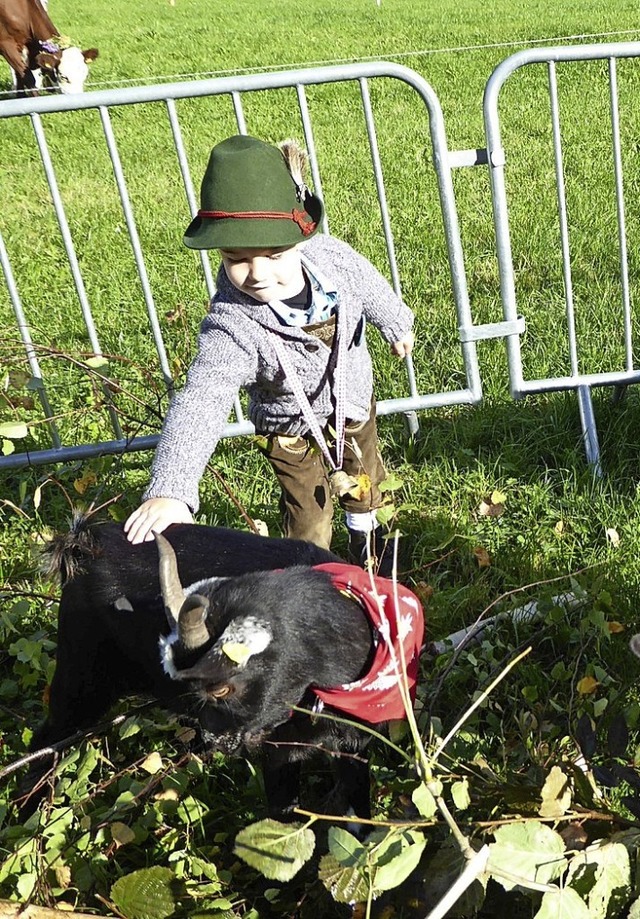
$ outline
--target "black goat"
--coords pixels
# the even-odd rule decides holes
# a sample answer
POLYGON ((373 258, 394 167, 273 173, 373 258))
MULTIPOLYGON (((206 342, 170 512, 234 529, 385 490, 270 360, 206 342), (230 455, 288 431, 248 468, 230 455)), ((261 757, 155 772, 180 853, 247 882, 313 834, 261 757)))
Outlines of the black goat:
MULTIPOLYGON (((63 585, 60 603, 57 660, 46 723, 34 734, 31 749, 41 749, 95 723, 119 697, 138 692, 155 698, 166 707, 195 719, 207 747, 227 752, 262 752, 268 808, 272 814, 287 814, 297 803, 300 762, 319 749, 337 754, 338 786, 350 809, 362 818, 370 815, 368 767, 357 755, 365 749, 369 735, 355 727, 291 710, 293 706, 314 710, 326 703, 334 712, 338 686, 354 683, 354 700, 374 660, 384 670, 379 682, 385 686, 390 682, 388 651, 351 581, 366 580, 374 588, 370 576, 310 543, 257 536, 235 530, 176 524, 153 543, 129 544, 119 525, 91 524, 81 517, 67 535, 56 538, 47 550, 52 570, 60 574, 63 585)), ((401 588, 401 632, 412 635, 406 655, 411 687, 415 684, 418 652, 422 639, 422 614, 416 597, 401 588)), ((360 694, 366 696, 363 721, 381 722, 401 715, 396 701, 388 708, 374 677, 360 694)), ((337 701, 338 714, 354 712, 337 701)), ((392 587, 391 582, 375 578, 375 584, 392 587)))

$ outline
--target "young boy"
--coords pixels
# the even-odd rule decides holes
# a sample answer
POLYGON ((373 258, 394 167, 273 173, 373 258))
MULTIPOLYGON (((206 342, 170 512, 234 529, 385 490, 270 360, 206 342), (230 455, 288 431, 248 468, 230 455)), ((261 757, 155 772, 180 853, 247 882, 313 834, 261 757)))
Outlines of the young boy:
MULTIPOLYGON (((375 324, 398 357, 410 354, 413 344, 413 314, 371 264, 342 241, 317 233, 323 217, 323 203, 303 183, 306 155, 291 141, 276 147, 249 136, 233 136, 213 147, 201 190, 201 209, 187 229, 183 242, 193 249, 218 248, 222 261, 210 310, 201 327, 196 356, 183 389, 173 398, 163 427, 143 503, 125 522, 129 541, 139 544, 176 522, 190 522, 199 505, 198 483, 219 439, 240 388, 249 391, 249 417, 264 442, 263 449, 279 481, 285 535, 330 547, 334 494, 346 512, 350 558, 357 563, 378 563, 370 556, 385 545, 378 533, 375 510, 382 503, 378 486, 386 475, 378 450, 371 362, 365 339, 366 320, 375 324)), ((390 573, 390 548, 384 568, 390 573)))

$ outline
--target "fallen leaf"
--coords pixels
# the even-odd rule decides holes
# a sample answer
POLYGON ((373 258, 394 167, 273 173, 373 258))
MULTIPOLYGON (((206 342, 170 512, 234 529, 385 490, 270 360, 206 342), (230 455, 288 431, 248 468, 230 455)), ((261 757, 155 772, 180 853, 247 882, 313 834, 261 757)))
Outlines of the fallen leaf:
POLYGON ((564 523, 561 519, 555 524, 554 531, 558 536, 562 535, 562 534, 564 530, 564 523))
POLYGON ((618 634, 625 631, 625 626, 617 621, 609 621, 608 626, 609 632, 613 634, 618 634))
POLYGON ((339 498, 347 494, 351 495, 358 487, 360 477, 357 478, 350 475, 343 470, 335 470, 329 475, 330 492, 332 497, 339 498))
POLYGON ((423 605, 426 605, 432 597, 434 593, 434 588, 429 584, 425 582, 419 582, 411 588, 423 605))
POLYGON ((611 545, 615 548, 619 545, 620 541, 620 537, 617 531, 613 528, 606 528, 606 536, 611 545))
POLYGON ((169 788, 159 792, 153 796, 154 800, 174 802, 179 800, 179 795, 178 791, 174 788, 169 788))
POLYGON ((87 470, 82 476, 73 482, 74 489, 81 495, 85 493, 87 489, 97 481, 97 474, 91 470, 87 470))
POLYGON ((595 678, 591 676, 586 676, 577 682, 577 689, 579 693, 584 695, 591 694, 595 691, 599 684, 595 678))
POLYGON ((168 323, 172 323, 179 319, 183 317, 184 311, 184 304, 178 304, 174 310, 170 310, 165 313, 165 318, 168 323))
POLYGON ((364 473, 356 477, 356 485, 349 489, 348 494, 356 500, 363 500, 370 491, 371 489, 371 480, 369 476, 364 473))
POLYGON ((59 865, 54 868, 57 886, 66 889, 71 885, 71 868, 67 865, 59 865))
POLYGON ((499 517, 504 513, 504 503, 494 503, 491 498, 482 500, 478 508, 478 512, 480 516, 499 517))
POLYGON ((491 564, 491 560, 490 556, 488 552, 485 548, 481 547, 477 547, 473 550, 473 554, 480 568, 481 567, 489 567, 491 564))
POLYGON ((196 732, 193 728, 184 726, 180 726, 176 731, 175 735, 177 740, 186 745, 190 743, 194 740, 196 736, 196 732))
POLYGON ((589 841, 589 837, 583 826, 576 824, 569 824, 558 832, 563 839, 567 848, 575 850, 581 850, 585 848, 589 841))

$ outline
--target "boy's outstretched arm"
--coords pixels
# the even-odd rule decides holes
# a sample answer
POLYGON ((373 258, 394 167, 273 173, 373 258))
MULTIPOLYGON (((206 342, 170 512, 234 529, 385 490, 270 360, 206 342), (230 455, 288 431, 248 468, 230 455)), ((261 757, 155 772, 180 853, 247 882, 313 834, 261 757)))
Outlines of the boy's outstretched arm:
POLYGON ((415 337, 413 330, 409 330, 400 340, 391 344, 390 346, 392 353, 399 357, 405 357, 412 352, 415 337))
POLYGON ((188 506, 179 499, 156 497, 147 500, 129 516, 124 525, 124 530, 130 543, 136 544, 153 540, 153 531, 161 532, 174 523, 193 523, 193 518, 188 506))

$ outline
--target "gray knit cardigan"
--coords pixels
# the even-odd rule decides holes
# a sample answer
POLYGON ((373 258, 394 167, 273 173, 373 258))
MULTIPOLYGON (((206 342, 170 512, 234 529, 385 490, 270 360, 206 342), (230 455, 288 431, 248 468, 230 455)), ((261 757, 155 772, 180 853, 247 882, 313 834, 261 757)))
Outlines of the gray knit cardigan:
MULTIPOLYGON (((277 334, 284 344, 293 367, 321 425, 332 414, 331 375, 328 371, 330 348, 300 327, 283 326, 269 306, 258 302, 231 285, 222 265, 217 276, 217 290, 200 330, 197 352, 183 389, 173 397, 161 433, 144 499, 169 496, 183 501, 195 512, 199 505, 198 484, 222 434, 239 390, 245 388, 249 396, 249 417, 259 432, 301 435, 309 429, 275 352, 272 336, 277 334)), ((340 311, 346 311, 346 418, 360 422, 368 417, 373 390, 372 367, 363 332, 365 319, 374 324, 389 343, 401 340, 413 326, 413 314, 370 262, 342 241, 326 235, 317 235, 302 246, 304 257, 322 273, 338 292, 340 311)))

